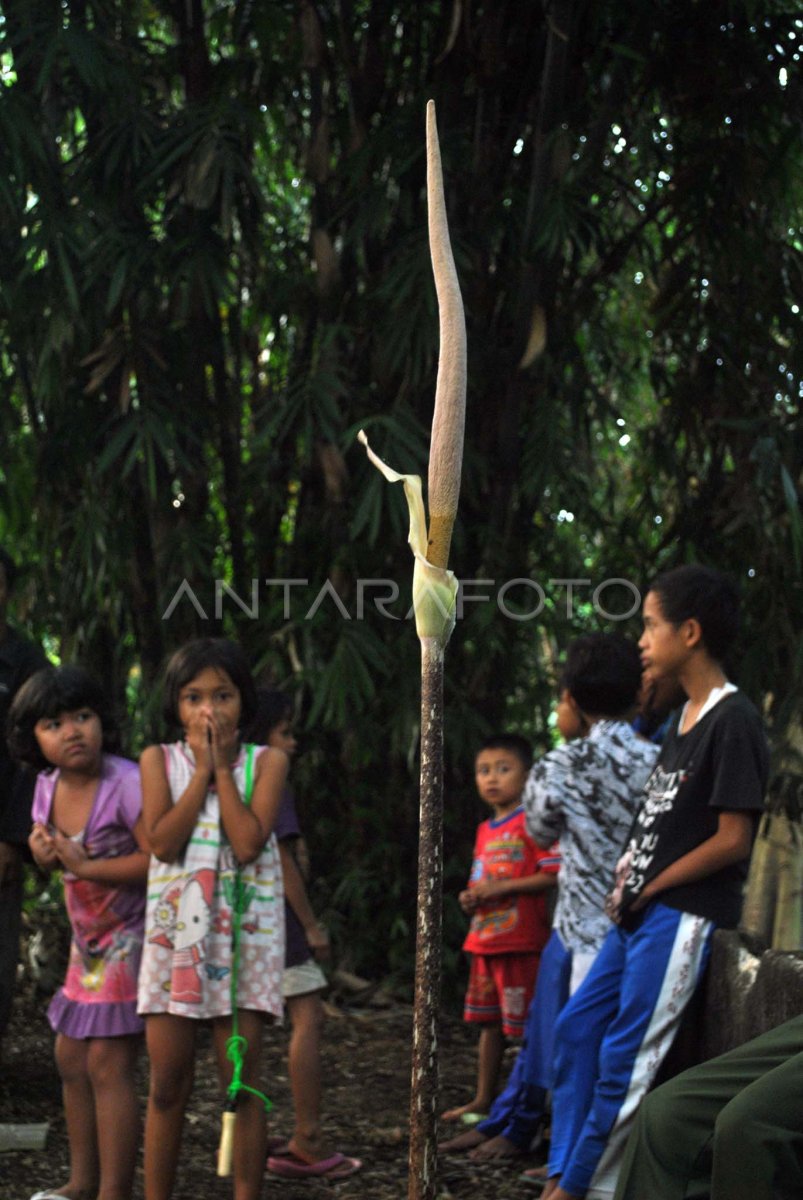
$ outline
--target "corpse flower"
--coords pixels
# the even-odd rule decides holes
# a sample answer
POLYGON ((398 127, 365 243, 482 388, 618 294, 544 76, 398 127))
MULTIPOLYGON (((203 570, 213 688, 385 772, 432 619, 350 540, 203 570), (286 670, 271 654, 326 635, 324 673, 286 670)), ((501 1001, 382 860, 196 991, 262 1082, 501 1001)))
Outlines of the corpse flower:
POLYGON ((437 1104, 438 1098, 437 1031, 440 996, 441 952, 443 775, 443 685, 444 651, 455 624, 457 581, 447 564, 460 487, 465 417, 466 377, 466 338, 464 312, 448 231, 434 103, 428 102, 426 121, 428 219, 430 249, 439 308, 440 348, 428 473, 429 530, 427 524, 420 476, 395 472, 372 451, 363 430, 359 435, 370 459, 389 482, 403 482, 410 518, 409 542, 414 556, 413 601, 421 655, 420 820, 416 938, 416 958, 410 1122, 408 1200, 435 1200, 437 1189, 437 1104))

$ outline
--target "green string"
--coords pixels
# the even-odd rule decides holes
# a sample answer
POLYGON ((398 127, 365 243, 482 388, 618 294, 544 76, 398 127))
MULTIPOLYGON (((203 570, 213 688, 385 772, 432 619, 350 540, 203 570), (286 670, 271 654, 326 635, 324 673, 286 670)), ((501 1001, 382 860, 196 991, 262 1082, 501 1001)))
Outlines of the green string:
MULTIPOLYGON (((271 1112, 273 1105, 269 1098, 260 1091, 243 1083, 241 1078, 248 1041, 238 1033, 237 997, 240 961, 241 918, 245 905, 245 889, 241 875, 241 869, 238 864, 235 874, 232 902, 232 963, 230 987, 232 1023, 232 1032, 226 1043, 226 1056, 233 1065, 232 1080, 227 1092, 229 1110, 235 1110, 238 1095, 242 1090, 262 1099, 266 1113, 271 1112)), ((245 781, 243 801, 246 806, 250 806, 253 789, 253 769, 255 746, 250 744, 246 748, 245 781)))

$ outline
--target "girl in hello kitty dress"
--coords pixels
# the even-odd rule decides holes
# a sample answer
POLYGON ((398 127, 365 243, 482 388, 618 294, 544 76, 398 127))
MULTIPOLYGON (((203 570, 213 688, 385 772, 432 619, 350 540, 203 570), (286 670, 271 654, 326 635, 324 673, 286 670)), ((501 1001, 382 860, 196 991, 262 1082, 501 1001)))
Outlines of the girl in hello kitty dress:
MULTIPOLYGON (((264 1023, 282 1012, 281 982, 284 962, 284 915, 281 871, 273 829, 288 768, 288 756, 278 749, 242 747, 238 730, 252 718, 256 702, 255 688, 243 651, 224 639, 201 639, 181 648, 168 663, 164 689, 165 716, 185 731, 182 742, 147 747, 140 760, 145 831, 152 849, 138 1007, 145 1020, 151 1074, 145 1133, 145 1200, 168 1200, 174 1184, 185 1108, 191 1091, 198 1021, 211 1020, 220 1086, 224 1093, 231 1081, 232 1067, 224 1051, 231 1032, 232 904, 238 866, 244 895, 237 988, 238 1027, 247 1044, 242 1081, 251 1088, 259 1085, 261 1040, 264 1023), (245 795, 248 774, 254 780, 250 797, 245 795)), ((236 1200, 257 1200, 264 1170, 266 1132, 262 1103, 245 1090, 238 1103, 233 1165, 236 1200)))

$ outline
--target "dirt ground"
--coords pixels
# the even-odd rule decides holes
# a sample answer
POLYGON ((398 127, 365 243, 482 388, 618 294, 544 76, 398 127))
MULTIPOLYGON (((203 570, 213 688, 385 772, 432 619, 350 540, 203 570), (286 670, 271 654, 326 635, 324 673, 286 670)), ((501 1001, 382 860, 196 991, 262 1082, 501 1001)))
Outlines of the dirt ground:
MULTIPOLYGON (((382 1008, 331 1005, 325 1032, 324 1062, 326 1133, 340 1150, 363 1160, 363 1170, 341 1181, 284 1182, 266 1174, 264 1200, 403 1200, 407 1195, 407 1118, 410 1068, 411 1008, 394 1002, 382 1008)), ((0 1152, 0 1200, 26 1200, 38 1189, 63 1183, 67 1176, 68 1153, 58 1078, 52 1056, 52 1035, 45 1017, 46 1000, 28 990, 19 995, 6 1043, 0 1077, 0 1123, 51 1123, 45 1151, 0 1152)), ((220 1123, 220 1107, 207 1040, 203 1038, 195 1088, 190 1105, 175 1200, 204 1200, 231 1195, 230 1182, 216 1178, 214 1166, 220 1123)), ((459 1199, 516 1200, 536 1193, 518 1178, 523 1168, 536 1160, 479 1166, 462 1156, 439 1157, 440 1195, 459 1199)), ((475 1039, 456 1019, 444 1018, 440 1035, 441 1097, 444 1108, 469 1098, 475 1070, 475 1039)), ((274 1102, 269 1131, 282 1135, 290 1127, 291 1115, 285 1056, 287 1029, 268 1031, 265 1089, 274 1102)), ((143 1053, 140 1070, 143 1111, 146 1092, 146 1064, 143 1053)), ((141 1168, 135 1190, 135 1200, 142 1200, 141 1168)))

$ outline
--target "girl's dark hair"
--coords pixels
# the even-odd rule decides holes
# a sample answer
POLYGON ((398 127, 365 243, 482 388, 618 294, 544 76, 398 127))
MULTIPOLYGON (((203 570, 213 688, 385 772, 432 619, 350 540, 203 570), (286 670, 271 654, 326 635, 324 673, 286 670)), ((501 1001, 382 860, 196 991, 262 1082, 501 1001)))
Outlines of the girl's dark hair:
POLYGON ((261 745, 265 744, 271 731, 284 721, 293 719, 294 711, 293 701, 287 693, 278 690, 261 687, 257 689, 255 715, 243 733, 243 741, 253 742, 261 745))
POLYGON ((502 749, 518 757, 525 769, 529 771, 533 763, 533 751, 530 742, 525 738, 518 734, 502 732, 488 736, 482 742, 478 748, 477 754, 485 750, 496 749, 502 749))
POLYGON ((739 598, 735 583, 715 569, 697 564, 688 564, 668 571, 658 576, 648 590, 655 592, 659 598, 662 613, 666 620, 676 626, 689 619, 695 619, 700 625, 703 643, 710 656, 719 663, 725 659, 737 636, 739 625, 739 598))
POLYGON ((240 693, 241 704, 240 725, 241 730, 251 725, 256 709, 256 690, 247 657, 239 645, 227 639, 217 638, 201 638, 188 643, 175 652, 167 663, 163 689, 163 713, 168 724, 174 727, 180 727, 179 708, 179 698, 181 690, 203 671, 208 668, 225 671, 240 693))
POLYGON ((7 721, 7 737, 9 750, 13 758, 38 770, 46 770, 53 765, 42 755, 34 730, 38 721, 83 708, 91 709, 100 719, 103 733, 103 751, 114 752, 119 749, 119 735, 116 721, 103 690, 95 678, 79 666, 48 666, 38 671, 25 682, 16 694, 10 708, 7 721))
POLYGON ((582 712, 590 716, 616 718, 626 715, 637 703, 641 685, 641 665, 639 652, 635 643, 617 634, 594 633, 578 638, 569 645, 559 684, 560 690, 568 690, 582 712))

